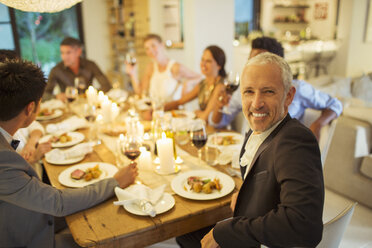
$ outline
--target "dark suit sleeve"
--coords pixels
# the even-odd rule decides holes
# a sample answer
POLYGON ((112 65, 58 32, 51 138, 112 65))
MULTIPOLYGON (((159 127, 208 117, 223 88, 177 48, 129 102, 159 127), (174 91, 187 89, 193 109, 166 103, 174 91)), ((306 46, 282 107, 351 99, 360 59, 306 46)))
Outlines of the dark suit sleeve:
POLYGON ((20 168, 25 168, 26 161, 17 153, 10 151, 0 151, 0 200, 7 202, 26 209, 55 216, 65 216, 73 213, 93 206, 113 196, 114 194, 114 187, 119 185, 113 178, 103 180, 85 187, 73 189, 68 188, 60 190, 53 187, 42 182, 37 178, 30 175, 20 168))
POLYGON ((271 154, 274 159, 272 160, 276 180, 279 186, 280 202, 276 207, 262 216, 252 218, 249 216, 236 216, 233 218, 219 223, 215 226, 213 234, 215 239, 221 247, 255 247, 261 244, 271 247, 314 247, 320 242, 323 228, 322 219, 324 196, 324 190, 322 170, 318 145, 316 139, 309 130, 297 126, 292 128, 283 135, 280 133, 280 141, 275 143, 271 154))
POLYGON ((99 81, 101 88, 99 89, 105 92, 106 92, 112 88, 111 84, 106 76, 105 76, 97 65, 97 64, 92 61, 93 71, 94 77, 99 81))

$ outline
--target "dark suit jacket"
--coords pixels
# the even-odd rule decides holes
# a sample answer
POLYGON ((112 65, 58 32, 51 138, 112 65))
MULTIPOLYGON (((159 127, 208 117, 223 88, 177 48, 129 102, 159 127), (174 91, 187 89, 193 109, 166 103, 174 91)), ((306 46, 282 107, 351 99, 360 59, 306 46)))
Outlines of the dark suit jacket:
POLYGON ((66 189, 60 190, 41 182, 35 170, 17 153, 11 147, 0 132, 0 247, 31 247, 54 247, 54 220, 53 216, 65 216, 90 207, 97 204, 114 195, 114 187, 119 184, 112 178, 103 180, 83 188, 75 189, 66 189))
MULTIPOLYGON (((316 139, 310 130, 304 126, 297 120, 287 115, 285 118, 260 146, 252 162, 252 166, 240 189, 233 217, 216 224, 213 234, 215 239, 221 247, 257 247, 261 244, 271 247, 315 247, 321 240, 323 226, 322 217, 324 198, 324 187, 322 169, 318 144, 316 139)), ((251 132, 246 135, 241 156, 244 152, 245 144, 251 132)), ((243 176, 246 168, 241 168, 243 176)))

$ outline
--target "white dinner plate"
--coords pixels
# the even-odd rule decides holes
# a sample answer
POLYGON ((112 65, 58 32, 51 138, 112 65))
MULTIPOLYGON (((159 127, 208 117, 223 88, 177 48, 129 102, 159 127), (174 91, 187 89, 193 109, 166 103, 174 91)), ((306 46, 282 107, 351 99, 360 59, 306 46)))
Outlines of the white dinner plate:
MULTIPOLYGON (((174 197, 170 194, 168 193, 164 193, 161 199, 155 204, 154 208, 156 212, 157 215, 165 212, 171 209, 175 205, 175 201, 174 197)), ((139 206, 133 202, 123 205, 123 206, 127 211, 133 214, 143 216, 147 216, 148 214, 142 211, 141 210, 139 206)))
POLYGON ((240 149, 242 144, 244 140, 244 136, 238 133, 230 132, 218 132, 220 133, 215 133, 208 136, 207 146, 217 148, 220 150, 226 148, 236 148, 240 149), (215 143, 215 139, 220 139, 227 136, 232 136, 232 137, 235 142, 235 144, 224 145, 222 144, 217 144, 215 143))
POLYGON ((63 185, 69 187, 83 187, 88 185, 99 181, 103 179, 112 177, 118 170, 118 168, 112 164, 100 162, 91 162, 87 163, 83 163, 72 166, 68 168, 61 172, 58 178, 59 182, 63 185), (84 179, 76 180, 72 178, 71 179, 71 174, 74 170, 79 169, 85 171, 86 169, 95 167, 98 163, 100 169, 102 173, 99 178, 90 180, 91 181, 85 181, 84 179))
POLYGON ((59 109, 55 109, 53 113, 53 114, 46 116, 37 116, 36 119, 37 120, 41 121, 46 120, 51 120, 59 117, 62 116, 63 112, 63 111, 59 109))
POLYGON ((46 155, 45 156, 46 163, 47 162, 51 164, 60 165, 66 165, 75 163, 79 162, 84 159, 85 155, 68 159, 62 160, 56 160, 46 155))
POLYGON ((183 118, 194 119, 196 116, 194 112, 185 110, 173 110, 169 112, 171 113, 173 118, 183 118))
POLYGON ((179 195, 186 198, 196 200, 207 200, 216 199, 225 196, 234 190, 235 184, 234 180, 229 176, 221 172, 213 170, 194 170, 179 174, 173 179, 171 183, 171 187, 174 192, 179 195), (198 193, 191 191, 187 183, 187 179, 191 176, 197 176, 203 179, 210 179, 212 180, 216 178, 220 180, 220 183, 222 187, 220 191, 214 189, 211 194, 201 193, 203 192, 198 193))
MULTIPOLYGON (((69 147, 77 144, 83 141, 85 138, 84 134, 83 134, 79 132, 67 132, 67 135, 71 137, 72 138, 71 141, 65 142, 64 143, 60 142, 54 142, 51 144, 53 148, 58 148, 69 147)), ((43 143, 46 142, 52 138, 52 135, 45 135, 47 136, 43 136, 39 141, 39 143, 43 143)))

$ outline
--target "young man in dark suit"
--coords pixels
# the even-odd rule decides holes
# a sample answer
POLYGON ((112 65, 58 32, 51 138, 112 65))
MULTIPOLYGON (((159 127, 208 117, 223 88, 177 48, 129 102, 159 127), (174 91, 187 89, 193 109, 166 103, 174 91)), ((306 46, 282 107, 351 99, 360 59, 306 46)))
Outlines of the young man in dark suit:
MULTIPOLYGON (((19 128, 26 127, 34 120, 39 111, 41 98, 46 84, 44 76, 40 69, 30 62, 12 60, 0 64, 0 247, 55 247, 54 228, 54 216, 65 216, 91 207, 113 196, 115 186, 124 188, 133 183, 137 173, 137 166, 127 166, 120 170, 111 178, 105 179, 84 188, 59 190, 42 182, 33 167, 15 151, 18 142, 11 137, 19 128)), ((72 246, 63 245, 62 247, 77 247, 73 242, 68 244, 72 246)))
MULTIPOLYGON (((292 101, 296 90, 292 85, 292 75, 288 64, 279 56, 269 53, 263 53, 249 60, 244 69, 241 80, 241 88, 243 112, 250 125, 251 130, 247 134, 242 148, 240 162, 242 176, 244 181, 239 192, 233 196, 231 205, 234 212, 233 217, 217 223, 214 227, 201 241, 201 247, 258 247, 262 244, 269 247, 315 247, 321 240, 323 227, 322 220, 324 197, 324 187, 320 154, 317 141, 313 133, 296 119, 292 119, 288 113, 288 107, 292 101)), ((183 237, 178 239, 183 247, 198 247, 188 242, 193 239, 183 237)))

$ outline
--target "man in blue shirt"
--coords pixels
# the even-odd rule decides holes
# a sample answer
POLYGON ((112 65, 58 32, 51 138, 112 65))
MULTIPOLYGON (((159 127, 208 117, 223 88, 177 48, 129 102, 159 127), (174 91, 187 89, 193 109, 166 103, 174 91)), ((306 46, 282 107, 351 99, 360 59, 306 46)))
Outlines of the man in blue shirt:
MULTIPOLYGON (((309 84, 302 80, 292 80, 293 85, 296 89, 296 94, 289 108, 289 114, 294 118, 301 120, 303 119, 304 113, 306 108, 316 109, 322 111, 321 116, 311 124, 310 128, 319 141, 320 132, 321 128, 329 123, 340 115, 342 111, 342 103, 338 100, 321 91, 315 89, 309 84)), ((232 96, 228 96, 225 91, 221 91, 219 98, 220 102, 211 113, 208 121, 210 125, 219 128, 225 127, 232 122, 237 114, 242 111, 241 95, 239 90, 236 90, 232 96), (221 113, 221 109, 227 104, 227 111, 221 113)), ((251 58, 263 52, 270 52, 282 57, 284 57, 284 50, 281 44, 273 38, 265 37, 260 37, 252 41, 252 49, 249 58, 251 58)))

